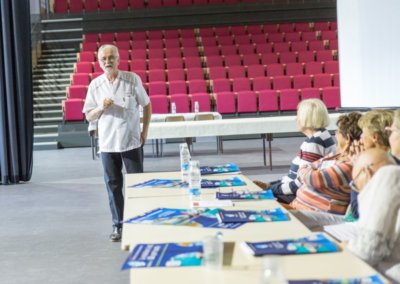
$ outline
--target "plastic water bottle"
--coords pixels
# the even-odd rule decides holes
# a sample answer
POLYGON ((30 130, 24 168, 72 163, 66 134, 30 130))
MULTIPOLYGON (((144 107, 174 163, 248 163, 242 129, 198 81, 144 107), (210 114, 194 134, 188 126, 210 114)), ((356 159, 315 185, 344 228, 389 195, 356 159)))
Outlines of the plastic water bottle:
POLYGON ((199 105, 198 101, 195 101, 194 107, 195 113, 198 113, 199 111, 199 105))
POLYGON ((264 258, 261 279, 261 284, 288 284, 288 282, 285 277, 281 267, 281 263, 279 261, 279 257, 275 256, 276 257, 272 256, 273 257, 268 257, 264 258))
POLYGON ((188 147, 189 146, 185 143, 181 143, 183 144, 180 144, 180 159, 181 167, 182 181, 189 183, 189 176, 190 158, 190 153, 188 147))
POLYGON ((203 239, 204 265, 209 268, 214 269, 221 269, 223 265, 224 245, 223 240, 223 236, 222 232, 218 232, 213 236, 208 236, 203 239))
POLYGON ((200 200, 201 198, 201 179, 200 166, 199 161, 190 161, 189 176, 189 193, 191 200, 200 200))
POLYGON ((173 102, 171 105, 171 113, 175 114, 176 112, 176 104, 173 102))

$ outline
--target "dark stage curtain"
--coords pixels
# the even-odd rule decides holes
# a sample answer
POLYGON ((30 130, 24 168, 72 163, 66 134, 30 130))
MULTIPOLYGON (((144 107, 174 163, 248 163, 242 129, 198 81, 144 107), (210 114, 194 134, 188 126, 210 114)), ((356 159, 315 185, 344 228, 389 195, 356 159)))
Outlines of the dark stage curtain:
POLYGON ((33 134, 33 110, 31 48, 29 0, 1 0, 0 3, 0 79, 0 184, 12 184, 30 180, 32 172, 33 134))

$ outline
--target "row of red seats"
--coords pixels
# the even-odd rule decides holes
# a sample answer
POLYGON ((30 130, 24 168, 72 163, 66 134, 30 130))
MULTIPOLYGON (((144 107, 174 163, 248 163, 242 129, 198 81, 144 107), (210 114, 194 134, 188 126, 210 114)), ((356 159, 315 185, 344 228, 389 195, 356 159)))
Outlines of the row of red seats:
MULTIPOLYGON (((340 91, 339 87, 326 87, 324 88, 306 88, 299 90, 294 89, 270 90, 265 90, 257 92, 251 91, 241 91, 236 93, 230 92, 222 92, 216 93, 214 98, 216 111, 222 114, 250 113, 282 111, 291 111, 296 110, 299 101, 303 99, 314 98, 322 99, 329 110, 340 106, 340 91)), ((210 105, 212 101, 208 93, 197 93, 190 96, 183 94, 170 95, 169 97, 160 95, 150 96, 151 104, 152 102, 153 113, 170 113, 172 103, 175 104, 176 113, 194 112, 194 106, 196 101, 199 106, 199 111, 211 111, 210 105)), ((71 98, 63 102, 64 119, 68 121, 79 120, 83 120, 84 117, 81 111, 83 107, 84 99, 76 98, 71 98)))
MULTIPOLYGON (((281 64, 277 63, 265 64, 253 64, 244 66, 240 65, 239 61, 237 65, 224 66, 220 65, 210 66, 207 68, 202 68, 201 63, 195 61, 186 61, 186 69, 182 68, 177 65, 172 66, 175 68, 165 69, 164 62, 158 61, 149 61, 148 70, 146 72, 146 62, 142 61, 121 61, 119 69, 126 71, 134 71, 142 78, 144 82, 159 81, 171 81, 177 78, 182 79, 186 77, 186 80, 198 79, 203 78, 207 79, 249 77, 251 78, 265 76, 281 76, 286 75, 290 76, 306 74, 307 75, 326 73, 330 74, 339 72, 338 61, 313 62, 299 63, 291 63, 281 64)), ((98 62, 94 63, 90 62, 78 62, 76 65, 76 73, 80 73, 87 74, 96 73, 92 78, 97 76, 103 72, 98 62)))

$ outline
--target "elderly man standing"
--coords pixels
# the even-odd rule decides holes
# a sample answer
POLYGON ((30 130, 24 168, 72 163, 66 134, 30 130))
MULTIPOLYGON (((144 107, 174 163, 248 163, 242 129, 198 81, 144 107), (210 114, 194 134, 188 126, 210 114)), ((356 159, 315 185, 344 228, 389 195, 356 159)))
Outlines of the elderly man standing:
POLYGON ((100 47, 98 51, 98 60, 104 74, 92 80, 89 86, 83 110, 88 121, 98 121, 98 128, 99 146, 104 172, 104 178, 108 193, 113 225, 113 230, 109 240, 115 242, 120 241, 122 226, 124 205, 122 164, 124 164, 127 173, 143 173, 143 146, 146 139, 152 111, 150 101, 139 76, 134 73, 118 70, 119 60, 118 50, 115 46, 106 44, 100 47), (140 116, 139 105, 143 106, 143 126, 140 130, 140 116))

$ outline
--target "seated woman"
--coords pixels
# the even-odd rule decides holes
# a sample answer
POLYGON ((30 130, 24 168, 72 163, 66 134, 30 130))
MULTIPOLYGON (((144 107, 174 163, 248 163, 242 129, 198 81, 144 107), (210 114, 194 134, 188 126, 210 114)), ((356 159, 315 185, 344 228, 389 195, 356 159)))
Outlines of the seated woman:
POLYGON ((253 182, 263 189, 271 189, 280 202, 289 203, 294 199, 297 190, 301 184, 300 180, 297 179, 297 172, 300 166, 307 165, 329 154, 335 154, 336 146, 334 140, 328 131, 325 129, 329 123, 329 116, 326 107, 322 101, 318 99, 307 99, 300 102, 297 109, 297 114, 296 121, 298 128, 303 134, 307 136, 306 140, 301 144, 300 149, 297 155, 292 161, 288 175, 284 176, 279 180, 268 183, 257 181, 253 182))
POLYGON ((355 254, 373 266, 395 283, 400 284, 400 182, 400 166, 383 166, 372 178, 360 193, 358 198, 359 202, 359 209, 360 217, 358 221, 358 232, 356 237, 349 241, 348 248, 355 254))
POLYGON ((393 112, 393 122, 391 126, 390 127, 386 127, 385 129, 388 133, 389 137, 389 142, 391 150, 391 153, 397 164, 400 164, 400 109, 399 109, 393 112))
POLYGON ((318 211, 344 215, 346 211, 350 200, 350 189, 349 184, 352 179, 352 164, 349 153, 349 149, 351 144, 360 139, 362 131, 358 124, 361 114, 356 112, 342 115, 338 118, 336 135, 337 143, 337 155, 325 157, 313 163, 308 167, 300 168, 298 175, 303 183, 297 192, 297 196, 290 205, 294 208, 300 210, 318 211))

